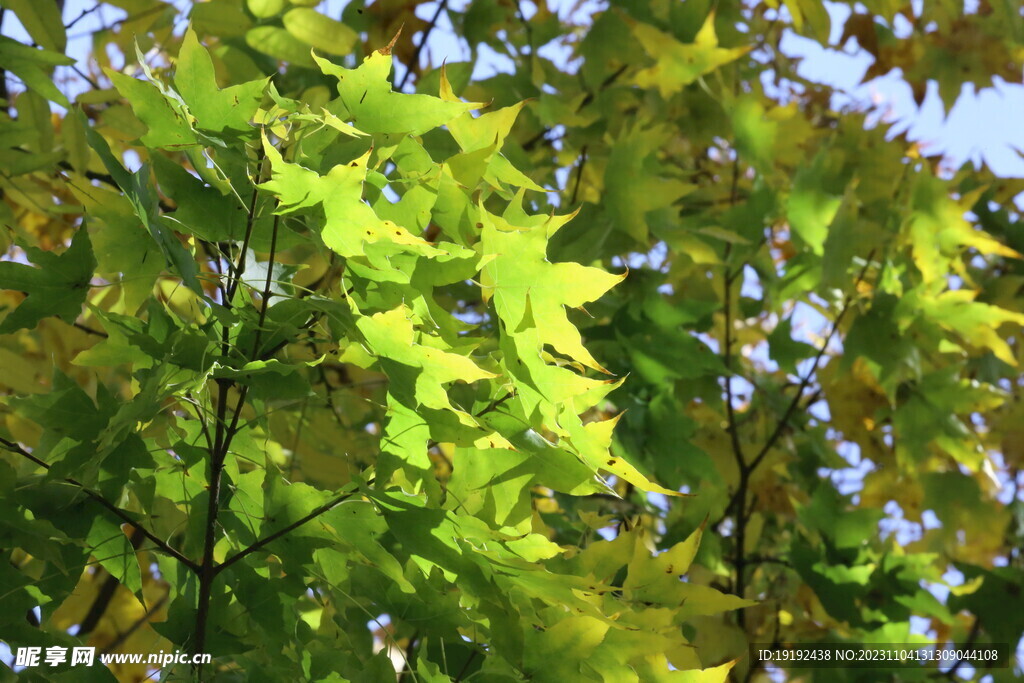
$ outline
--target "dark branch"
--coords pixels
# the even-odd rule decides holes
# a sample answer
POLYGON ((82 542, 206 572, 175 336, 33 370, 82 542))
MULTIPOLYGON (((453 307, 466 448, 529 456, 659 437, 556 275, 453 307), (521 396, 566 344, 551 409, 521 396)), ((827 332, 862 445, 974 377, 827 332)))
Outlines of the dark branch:
POLYGON ((570 201, 570 205, 576 203, 583 172, 587 161, 587 145, 583 145, 581 149, 580 160, 577 169, 576 177, 570 201))
POLYGON ((169 593, 166 593, 155 603, 140 617, 113 641, 102 650, 103 655, 112 652, 123 644, 134 633, 151 620, 153 614, 162 608, 167 602, 169 598, 169 593))
POLYGON ((845 296, 842 306, 812 364, 808 371, 802 379, 798 388, 783 415, 762 448, 750 463, 748 468, 752 470, 757 467, 780 437, 796 410, 810 381, 816 373, 820 362, 849 309, 858 287, 863 280, 874 256, 874 249, 869 254, 855 281, 852 292, 845 296))
POLYGON ((401 81, 397 86, 396 90, 401 91, 404 87, 413 71, 418 70, 418 64, 420 56, 441 14, 447 7, 448 0, 441 0, 427 27, 423 32, 421 39, 412 56, 401 81))
MULTIPOLYGON (((315 519, 355 495, 357 491, 352 491, 338 496, 296 521, 245 548, 229 558, 215 568, 214 575, 218 574, 232 565, 276 540, 288 534, 292 531, 315 519)), ((372 479, 367 483, 372 483, 372 479)))
MULTIPOLYGON (((130 524, 138 530, 161 551, 174 558, 194 572, 198 572, 199 566, 161 539, 143 527, 140 522, 108 501, 104 497, 73 478, 64 478, 63 481, 74 486, 126 523, 130 524)), ((24 449, 16 443, 0 437, 0 445, 9 451, 20 455, 47 470, 51 468, 49 464, 24 449)))
POLYGON ((76 321, 72 325, 77 328, 88 334, 96 336, 103 338, 108 338, 109 335, 105 332, 94 329, 76 321))

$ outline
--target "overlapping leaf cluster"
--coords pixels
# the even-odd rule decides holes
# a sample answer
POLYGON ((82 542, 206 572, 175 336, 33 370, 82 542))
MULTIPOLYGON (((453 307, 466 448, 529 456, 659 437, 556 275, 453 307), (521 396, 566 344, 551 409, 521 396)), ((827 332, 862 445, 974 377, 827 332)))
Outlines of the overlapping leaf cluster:
MULTIPOLYGON (((287 97, 267 77, 220 88, 210 53, 189 28, 169 69, 152 68, 138 52, 142 79, 109 69, 103 72, 138 122, 139 138, 114 146, 78 107, 63 118, 88 142, 78 163, 59 167, 62 195, 42 216, 65 215, 70 246, 40 249, 19 235, 0 282, 11 294, 3 326, 21 355, 45 331, 75 325, 94 342, 66 356, 52 376, 8 399, 4 415, 7 584, 4 637, 13 647, 90 642, 101 648, 214 652, 216 663, 191 673, 217 680, 239 670, 257 680, 389 680, 398 664, 412 678, 455 681, 471 674, 496 680, 626 677, 685 681, 705 666, 679 628, 691 617, 746 606, 740 598, 681 581, 696 551, 699 533, 658 559, 643 529, 586 547, 555 543, 542 512, 555 494, 616 496, 611 481, 669 494, 609 449, 615 420, 594 411, 619 384, 585 348, 572 317, 623 279, 597 266, 549 261, 548 242, 573 216, 527 213, 522 193, 536 186, 501 153, 522 104, 488 110, 457 98, 442 70, 437 95, 394 93, 389 50, 376 50, 351 70, 314 53, 318 96, 287 97), (131 148, 143 163, 129 171, 118 152, 131 148), (24 616, 39 607, 38 627, 24 616)), ((723 681, 732 663, 694 675, 723 681)))

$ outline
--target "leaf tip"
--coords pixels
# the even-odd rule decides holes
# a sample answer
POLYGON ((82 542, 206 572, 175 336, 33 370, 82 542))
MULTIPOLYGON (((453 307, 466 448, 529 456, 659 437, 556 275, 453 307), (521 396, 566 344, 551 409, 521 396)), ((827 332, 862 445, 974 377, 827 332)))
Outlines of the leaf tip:
POLYGON ((404 22, 398 30, 394 36, 388 44, 378 50, 379 53, 383 55, 388 56, 392 55, 393 49, 404 28, 404 22))

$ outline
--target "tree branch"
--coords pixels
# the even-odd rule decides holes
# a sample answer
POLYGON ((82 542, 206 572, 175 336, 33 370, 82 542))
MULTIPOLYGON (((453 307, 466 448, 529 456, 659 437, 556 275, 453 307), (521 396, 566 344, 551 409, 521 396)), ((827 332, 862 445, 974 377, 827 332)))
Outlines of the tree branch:
POLYGON ((257 154, 257 166, 254 184, 249 206, 244 237, 237 264, 232 268, 229 261, 229 268, 233 269, 233 274, 229 273, 231 280, 227 286, 228 300, 225 304, 230 306, 230 302, 233 298, 245 269, 245 258, 256 223, 256 206, 258 198, 258 185, 262 176, 262 166, 265 153, 261 145, 257 154))
POLYGON ((448 0, 441 0, 427 27, 423 32, 420 42, 417 46, 412 56, 401 81, 397 86, 396 90, 401 91, 404 87, 413 71, 418 69, 419 58, 426 44, 429 37, 436 25, 442 12, 447 8, 448 0))
MULTIPOLYGON (((237 434, 240 415, 244 408, 249 386, 242 384, 229 428, 225 426, 228 390, 233 382, 226 380, 218 380, 219 392, 218 412, 215 443, 216 448, 210 455, 210 475, 203 557, 200 565, 195 647, 195 653, 202 653, 205 647, 212 596, 213 583, 220 570, 213 558, 224 466, 233 438, 237 434)), ((250 358, 255 360, 258 356, 273 284, 273 268, 275 260, 280 219, 279 214, 274 217, 265 285, 263 292, 259 317, 250 358)), ((250 206, 247 235, 251 235, 256 201, 255 187, 250 206)), ((227 345, 228 324, 224 323, 222 330, 222 347, 227 345)), ((233 282, 234 288, 228 292, 232 298, 241 279, 237 277, 233 282)), ((246 252, 239 253, 239 264, 243 264, 246 252)), ((201 665, 196 672, 201 678, 201 665)))
POLYGON ((857 289, 871 264, 875 252, 873 248, 866 258, 865 263, 858 274, 853 287, 853 291, 845 296, 842 306, 812 364, 808 371, 802 379, 799 386, 782 417, 781 417, 772 433, 759 452, 750 463, 749 468, 752 470, 757 467, 777 441, 785 429, 801 400, 804 392, 817 371, 818 366, 839 326, 847 313, 857 289))
MULTIPOLYGON (((100 494, 92 490, 73 478, 64 478, 63 481, 74 486, 105 508, 124 522, 130 524, 137 529, 160 550, 172 557, 194 572, 198 572, 199 566, 170 545, 142 526, 140 522, 108 501, 100 494)), ((0 437, 0 446, 11 452, 18 454, 49 471, 51 465, 27 451, 16 443, 0 437)))
MULTIPOLYGON (((229 558, 215 568, 214 575, 218 574, 232 565, 276 540, 327 512, 346 500, 357 494, 357 490, 340 495, 310 512, 305 516, 245 548, 229 558)), ((367 483, 373 483, 372 479, 367 483)))
POLYGON ((151 620, 153 613, 157 611, 165 605, 169 599, 169 593, 165 593, 156 603, 134 622, 129 627, 126 631, 118 635, 116 639, 102 649, 103 655, 112 652, 124 643, 134 633, 151 620))
POLYGON ((588 147, 585 143, 581 149, 580 160, 577 167, 576 177, 570 201, 570 204, 576 204, 578 193, 580 186, 583 171, 587 162, 588 157, 587 156, 588 147))
MULTIPOLYGON (((745 556, 745 532, 747 523, 753 512, 754 504, 748 509, 746 503, 748 485, 751 475, 762 462, 784 432, 802 400, 805 392, 821 361, 832 339, 849 309, 858 288, 871 264, 875 251, 871 250, 854 283, 853 290, 845 296, 842 306, 814 359, 811 366, 802 378, 793 397, 768 438, 753 459, 744 464, 741 456, 737 456, 740 469, 739 484, 726 506, 722 521, 735 509, 735 552, 734 561, 736 577, 734 594, 742 598, 745 591, 745 570, 750 559, 745 556)), ((737 614, 738 625, 743 629, 744 623, 744 613, 741 609, 737 614)), ((730 411, 730 432, 734 423, 730 411)), ((726 344, 726 354, 730 347, 726 344)), ((811 399, 816 400, 817 393, 811 399)), ((734 441, 734 450, 738 443, 734 441)), ((727 382, 727 397, 729 392, 727 382)))
POLYGON ((103 338, 108 338, 109 335, 105 332, 98 330, 92 328, 76 321, 72 323, 73 326, 81 330, 86 333, 91 335, 96 336, 103 338))

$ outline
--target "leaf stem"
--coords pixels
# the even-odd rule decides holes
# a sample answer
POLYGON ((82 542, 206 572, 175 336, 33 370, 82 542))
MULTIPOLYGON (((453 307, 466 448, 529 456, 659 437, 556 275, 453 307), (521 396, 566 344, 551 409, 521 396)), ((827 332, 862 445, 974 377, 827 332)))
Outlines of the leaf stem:
POLYGON ((230 303, 233 299, 245 268, 245 256, 250 243, 256 221, 256 206, 258 198, 258 184, 262 175, 262 165, 264 157, 264 152, 261 146, 257 154, 257 168, 256 179, 250 201, 246 223, 246 228, 241 249, 238 256, 237 264, 231 269, 233 273, 227 289, 227 297, 225 305, 230 307, 230 303))

